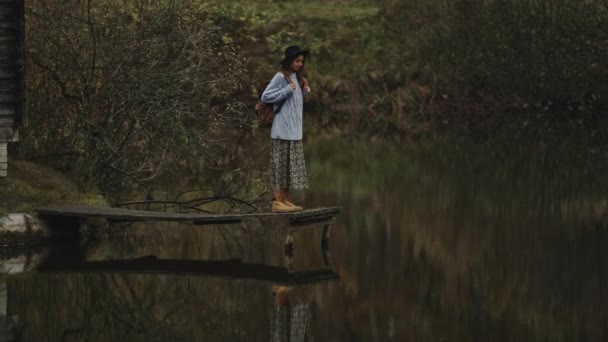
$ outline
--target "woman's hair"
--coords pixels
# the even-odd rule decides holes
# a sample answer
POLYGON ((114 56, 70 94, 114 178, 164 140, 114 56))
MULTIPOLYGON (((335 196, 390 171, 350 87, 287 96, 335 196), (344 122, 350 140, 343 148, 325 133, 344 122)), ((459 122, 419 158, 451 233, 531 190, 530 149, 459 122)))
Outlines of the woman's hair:
MULTIPOLYGON (((298 55, 291 59, 287 60, 282 63, 280 67, 280 71, 287 75, 289 75, 293 72, 294 72, 291 68, 291 63, 298 57, 302 55, 298 55)), ((302 63, 302 66, 298 72, 296 72, 297 79, 299 84, 301 85, 302 83, 302 73, 304 69, 305 65, 305 61, 306 59, 304 56, 304 59, 302 63)))

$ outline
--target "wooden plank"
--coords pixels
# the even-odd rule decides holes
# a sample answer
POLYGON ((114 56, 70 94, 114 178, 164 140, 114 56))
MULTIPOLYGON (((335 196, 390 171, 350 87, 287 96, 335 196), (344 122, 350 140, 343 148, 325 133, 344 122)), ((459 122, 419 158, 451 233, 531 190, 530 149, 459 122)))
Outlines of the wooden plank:
MULTIPOLYGON (((15 3, 9 5, 3 4, 0 1, 0 18, 16 20, 18 20, 20 16, 19 13, 20 7, 19 9, 18 5, 15 0, 15 3)), ((18 2, 25 2, 22 0, 18 2)))
POLYGON ((309 209, 298 212, 284 213, 261 213, 239 214, 216 214, 194 213, 171 213, 104 207, 96 207, 76 205, 51 205, 35 208, 34 211, 40 214, 47 215, 92 218, 103 218, 118 221, 164 221, 193 222, 197 224, 208 224, 237 223, 244 219, 264 219, 282 217, 304 220, 308 217, 332 216, 340 212, 340 207, 334 207, 309 209))
POLYGON ((0 22, 0 29, 8 30, 15 29, 17 28, 17 24, 15 20, 8 20, 0 22))
MULTIPOLYGON (((0 2, 0 15, 15 15, 15 11, 14 0, 12 2, 8 2, 8 1, 4 3, 2 2, 0 2)), ((19 0, 21 1, 23 0, 19 0)))
POLYGON ((17 98, 18 98, 16 93, 13 91, 8 91, 0 90, 0 103, 15 103, 17 98))
POLYGON ((0 35, 0 50, 9 50, 6 52, 10 52, 14 53, 14 47, 18 45, 17 44, 16 37, 13 35, 0 35))
POLYGON ((3 92, 9 91, 13 91, 17 90, 17 86, 19 86, 12 80, 0 79, 0 90, 5 91, 3 92))
POLYGON ((62 258, 58 260, 51 259, 38 266, 37 271, 48 273, 64 272, 79 273, 92 272, 142 274, 180 275, 193 276, 207 276, 236 279, 261 281, 266 283, 296 287, 328 281, 334 281, 340 279, 339 275, 329 268, 321 268, 303 271, 291 271, 284 267, 273 266, 260 264, 244 263, 238 259, 212 261, 172 259, 158 259, 155 255, 141 258, 122 260, 92 261, 81 262, 76 258, 62 258))
POLYGON ((217 217, 217 215, 208 215, 184 213, 169 213, 128 209, 103 207, 94 207, 74 205, 52 205, 34 209, 37 213, 41 214, 57 216, 64 216, 88 218, 104 218, 116 221, 166 221, 189 222, 204 220, 210 223, 222 223, 227 221, 233 223, 234 217, 217 217))
POLYGON ((0 117, 0 127, 12 127, 14 124, 14 119, 11 117, 0 117))
POLYGON ((12 116, 16 115, 16 111, 15 106, 9 107, 0 105, 0 116, 12 116))
POLYGON ((14 45, 9 47, 3 46, 5 43, 0 42, 0 66, 5 67, 16 67, 17 65, 16 63, 18 58, 17 54, 16 56, 14 45))
POLYGON ((0 33, 0 43, 9 42, 15 42, 15 36, 13 35, 1 35, 0 33))
POLYGON ((13 60, 17 52, 16 45, 14 41, 10 42, 12 41, 4 40, 6 41, 0 41, 0 52, 1 54, 6 56, 13 57, 13 60))
MULTIPOLYGON (((8 29, 0 27, 0 37, 3 37, 4 39, 4 43, 11 40, 16 41, 18 31, 15 29, 8 29)), ((6 48, 6 45, 4 45, 5 47, 3 48, 6 48)))
POLYGON ((5 55, 6 54, 0 53, 0 66, 7 67, 13 66, 17 64, 15 64, 15 60, 13 57, 5 55))
POLYGON ((0 142, 4 142, 11 141, 9 142, 17 141, 18 139, 18 130, 15 129, 11 127, 0 127, 0 142))
POLYGON ((14 77, 18 72, 19 74, 21 68, 15 65, 10 65, 6 66, 0 66, 0 77, 14 77), (2 76, 2 75, 6 75, 7 76, 2 76))

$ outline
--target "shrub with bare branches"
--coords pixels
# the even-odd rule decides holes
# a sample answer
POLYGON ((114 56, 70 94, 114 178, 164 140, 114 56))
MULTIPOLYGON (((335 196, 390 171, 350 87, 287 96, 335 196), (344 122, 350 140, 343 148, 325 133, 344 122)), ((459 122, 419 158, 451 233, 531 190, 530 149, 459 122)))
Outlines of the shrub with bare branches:
POLYGON ((31 122, 21 149, 22 156, 32 158, 46 156, 57 166, 67 169, 78 177, 80 187, 85 190, 98 186, 110 192, 138 185, 145 187, 160 177, 202 176, 208 170, 228 170, 229 166, 241 163, 239 150, 250 116, 246 114, 243 94, 248 95, 244 87, 242 62, 235 49, 226 40, 221 29, 213 19, 183 2, 163 1, 150 1, 143 5, 138 1, 34 0, 27 3, 28 100, 31 122))

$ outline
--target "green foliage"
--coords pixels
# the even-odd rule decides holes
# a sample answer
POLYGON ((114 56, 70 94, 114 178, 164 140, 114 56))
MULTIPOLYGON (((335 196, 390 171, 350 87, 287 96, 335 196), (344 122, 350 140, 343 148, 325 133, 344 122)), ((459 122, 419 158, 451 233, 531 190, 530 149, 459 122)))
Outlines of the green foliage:
POLYGON ((486 139, 507 126, 524 135, 550 136, 567 129, 593 130, 607 103, 606 88, 608 47, 604 28, 608 22, 608 9, 602 0, 590 0, 580 4, 564 0, 553 1, 441 0, 415 0, 337 1, 236 1, 222 6, 211 0, 209 6, 243 23, 246 28, 239 31, 252 39, 238 41, 245 50, 253 41, 259 49, 249 51, 253 72, 274 61, 269 56, 280 55, 285 46, 294 42, 311 49, 309 77, 315 90, 308 98, 307 109, 319 127, 339 127, 362 130, 373 135, 397 135, 411 138, 437 136, 446 131, 454 131, 478 139, 486 139))
MULTIPOLYGON (((369 135, 400 137, 412 140, 453 131, 481 140, 496 135, 501 128, 508 127, 543 140, 550 135, 562 137, 564 132, 584 141, 602 144, 602 113, 607 104, 606 88, 608 47, 604 29, 608 20, 608 9, 601 0, 588 0, 579 5, 562 0, 549 2, 528 0, 512 2, 492 0, 274 1, 195 1, 188 4, 178 1, 125 1, 107 0, 95 3, 34 1, 28 3, 28 71, 30 127, 21 150, 23 156, 63 155, 55 164, 77 175, 82 190, 101 184, 103 189, 113 191, 134 183, 144 187, 157 178, 174 179, 176 175, 211 176, 220 188, 239 183, 240 177, 257 179, 249 168, 251 159, 243 160, 244 146, 251 146, 252 115, 247 111, 260 85, 273 74, 286 45, 297 44, 312 50, 305 72, 313 88, 306 105, 307 128, 356 130, 369 135)), ((263 188, 261 180, 254 186, 263 188)))
POLYGON ((446 196, 451 206, 457 208, 466 201, 465 207, 481 212, 488 210, 493 215, 506 211, 517 215, 552 216, 561 211, 572 210, 588 219, 595 217, 594 210, 604 210, 608 207, 605 199, 608 183, 603 175, 608 171, 608 163, 600 161, 606 157, 593 150, 587 150, 571 143, 556 144, 549 147, 536 145, 529 141, 514 141, 511 136, 496 137, 493 144, 474 144, 466 137, 440 138, 431 143, 405 147, 380 139, 363 139, 359 136, 338 135, 330 138, 324 137, 308 144, 307 155, 311 157, 310 172, 316 178, 311 182, 319 192, 341 197, 345 200, 369 201, 376 196, 386 196, 392 199, 398 198, 400 202, 394 205, 401 211, 403 207, 414 208, 440 205, 433 201, 446 196), (565 209, 566 205, 573 207, 565 209))
POLYGON ((49 340, 130 341, 221 341, 250 339, 257 325, 263 324, 266 316, 259 313, 251 324, 251 308, 241 303, 249 303, 264 313, 265 293, 256 288, 242 290, 244 284, 200 277, 126 274, 81 274, 68 272, 60 276, 53 274, 24 274, 8 279, 11 297, 18 298, 17 314, 27 320, 25 324, 28 338, 38 341, 49 340))
POLYGON ((252 27, 257 28, 265 26, 270 22, 276 22, 280 11, 279 5, 268 1, 260 3, 254 1, 242 2, 236 1, 232 2, 220 1, 204 1, 200 6, 200 8, 216 16, 223 17, 227 17, 233 20, 245 22, 252 27))
POLYGON ((95 191, 84 193, 79 192, 75 183, 69 178, 57 171, 45 166, 33 162, 21 161, 10 161, 9 166, 9 176, 5 178, 0 179, 0 193, 2 193, 0 200, 0 214, 4 213, 19 212, 31 212, 34 207, 48 204, 75 203, 99 206, 107 206, 105 199, 95 191))
POLYGON ((608 51, 607 36, 604 29, 608 23, 608 7, 600 0, 580 2, 564 1, 501 1, 489 0, 427 1, 409 0, 399 2, 394 8, 393 19, 386 23, 415 36, 400 47, 411 52, 416 62, 413 66, 430 80, 440 112, 436 113, 442 121, 448 120, 470 132, 475 129, 486 131, 514 120, 523 125, 533 125, 534 129, 542 131, 563 121, 573 124, 594 125, 594 121, 608 102, 606 80, 608 76, 608 51))

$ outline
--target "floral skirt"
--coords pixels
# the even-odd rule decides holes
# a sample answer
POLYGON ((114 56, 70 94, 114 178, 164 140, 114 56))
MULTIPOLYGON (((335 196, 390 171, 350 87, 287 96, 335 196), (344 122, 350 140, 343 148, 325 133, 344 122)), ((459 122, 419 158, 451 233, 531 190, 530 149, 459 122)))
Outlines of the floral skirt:
POLYGON ((288 189, 303 189, 308 187, 308 183, 302 140, 294 141, 288 140, 272 139, 271 154, 271 185, 275 190, 287 188, 288 189))
POLYGON ((296 303, 298 304, 285 306, 276 305, 271 316, 271 335, 270 342, 304 342, 306 338, 307 329, 311 320, 311 314, 310 305, 307 303, 296 303))

